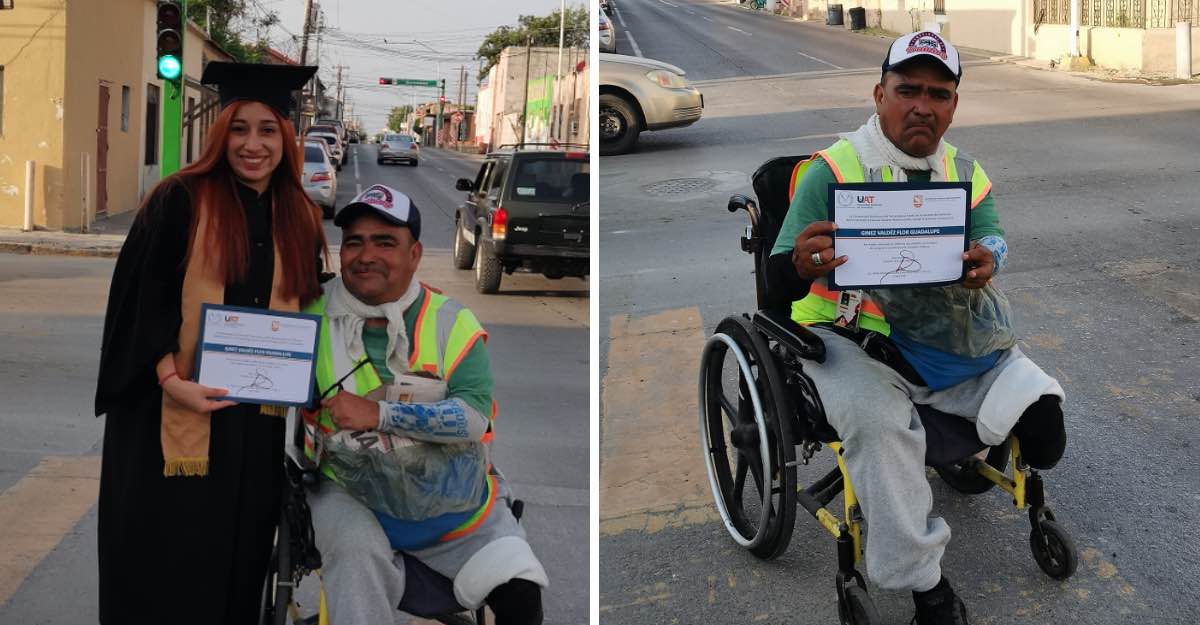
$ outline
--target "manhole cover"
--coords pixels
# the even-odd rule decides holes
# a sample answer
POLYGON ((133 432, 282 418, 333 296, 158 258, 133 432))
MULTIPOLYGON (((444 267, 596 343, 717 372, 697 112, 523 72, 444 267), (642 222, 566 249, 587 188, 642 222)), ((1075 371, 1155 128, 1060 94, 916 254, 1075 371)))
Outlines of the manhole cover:
POLYGON ((654 195, 663 195, 706 192, 716 187, 716 181, 706 178, 680 178, 661 181, 644 186, 643 190, 647 193, 654 195))

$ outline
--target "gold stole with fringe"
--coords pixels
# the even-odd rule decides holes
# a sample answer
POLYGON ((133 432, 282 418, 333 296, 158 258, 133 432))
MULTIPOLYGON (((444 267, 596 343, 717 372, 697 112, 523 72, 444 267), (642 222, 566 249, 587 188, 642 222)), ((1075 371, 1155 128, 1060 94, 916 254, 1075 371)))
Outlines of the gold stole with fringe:
MULTIPOLYGON (((181 307, 182 321, 179 331, 179 350, 174 356, 176 370, 182 379, 191 380, 199 336, 201 305, 205 303, 224 304, 224 276, 218 274, 206 254, 201 253, 208 225, 207 214, 204 204, 198 203, 195 208, 200 212, 183 283, 181 307)), ((164 391, 162 395, 161 441, 164 460, 164 477, 208 475, 211 422, 211 413, 194 412, 177 403, 164 391)), ((300 310, 298 298, 285 299, 280 292, 282 280, 282 265, 278 244, 274 241, 274 260, 271 296, 269 306, 271 310, 296 312, 300 310)), ((286 406, 261 405, 260 413, 274 416, 286 416, 286 406)))

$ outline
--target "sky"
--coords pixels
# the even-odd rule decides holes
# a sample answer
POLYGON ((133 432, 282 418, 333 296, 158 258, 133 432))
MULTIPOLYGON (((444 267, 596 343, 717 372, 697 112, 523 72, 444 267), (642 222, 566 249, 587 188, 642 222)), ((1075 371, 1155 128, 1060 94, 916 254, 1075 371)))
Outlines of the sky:
MULTIPOLYGON (((560 0, 397 0, 313 0, 323 12, 325 29, 319 45, 321 80, 331 88, 336 84, 336 66, 342 65, 342 79, 347 99, 346 113, 362 119, 364 129, 371 132, 382 130, 391 107, 436 100, 436 89, 378 85, 379 78, 446 79, 447 100, 457 100, 460 66, 467 67, 467 103, 474 103, 480 61, 473 57, 484 37, 501 25, 516 25, 520 14, 547 15, 560 7, 560 0)), ((250 12, 276 12, 281 22, 264 33, 274 47, 298 60, 301 48, 295 36, 303 32, 304 0, 246 0, 250 12)), ((310 36, 308 62, 312 63, 318 43, 310 36)), ((565 0, 568 7, 587 6, 583 0, 565 0)))

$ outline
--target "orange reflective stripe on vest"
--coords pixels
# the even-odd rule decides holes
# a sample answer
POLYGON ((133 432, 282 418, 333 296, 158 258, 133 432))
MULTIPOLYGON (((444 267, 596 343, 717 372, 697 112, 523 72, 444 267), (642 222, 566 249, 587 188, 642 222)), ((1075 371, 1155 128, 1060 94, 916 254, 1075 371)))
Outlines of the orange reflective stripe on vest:
MULTIPOLYGON (((830 290, 820 281, 814 281, 810 287, 809 294, 837 304, 839 299, 839 292, 830 290)), ((882 319, 884 318, 884 313, 869 297, 863 299, 863 305, 862 312, 866 314, 873 315, 882 319)))

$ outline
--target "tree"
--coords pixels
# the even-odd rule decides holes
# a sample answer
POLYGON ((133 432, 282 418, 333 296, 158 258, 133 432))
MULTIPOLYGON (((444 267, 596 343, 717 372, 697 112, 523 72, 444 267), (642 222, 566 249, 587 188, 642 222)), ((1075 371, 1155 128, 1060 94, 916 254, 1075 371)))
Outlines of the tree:
MULTIPOLYGON (((560 12, 556 10, 544 17, 525 15, 519 17, 517 26, 501 26, 487 36, 476 53, 476 58, 485 60, 478 78, 483 78, 498 61, 503 50, 511 46, 524 46, 532 39, 532 46, 558 46, 559 38, 560 12)), ((567 8, 565 17, 563 47, 587 47, 589 40, 589 11, 586 7, 567 8)))
POLYGON ((409 105, 402 105, 404 106, 393 107, 388 117, 387 124, 388 129, 397 132, 403 132, 405 126, 405 122, 414 109, 409 105))
MULTIPOLYGON (((259 62, 265 57, 268 45, 265 41, 247 42, 239 35, 237 25, 246 25, 247 11, 246 0, 186 0, 189 19, 204 26, 215 43, 239 62, 259 62)), ((263 17, 253 19, 249 25, 261 32, 280 22, 276 12, 269 12, 263 17)))

